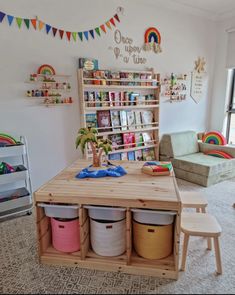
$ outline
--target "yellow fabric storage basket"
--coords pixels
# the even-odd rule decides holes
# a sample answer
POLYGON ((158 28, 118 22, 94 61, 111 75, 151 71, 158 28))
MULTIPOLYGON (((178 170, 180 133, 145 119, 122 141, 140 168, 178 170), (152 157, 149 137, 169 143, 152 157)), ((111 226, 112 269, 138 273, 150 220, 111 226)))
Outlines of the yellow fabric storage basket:
POLYGON ((162 259, 168 256, 172 253, 173 245, 173 224, 165 225, 149 225, 138 223, 133 220, 133 232, 134 248, 138 255, 144 258, 149 259, 162 259))

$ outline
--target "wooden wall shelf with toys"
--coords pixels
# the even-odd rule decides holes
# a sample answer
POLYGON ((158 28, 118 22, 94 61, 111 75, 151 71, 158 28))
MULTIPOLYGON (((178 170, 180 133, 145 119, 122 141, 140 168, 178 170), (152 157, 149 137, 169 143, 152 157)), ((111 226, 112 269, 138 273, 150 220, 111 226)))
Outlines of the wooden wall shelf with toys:
MULTIPOLYGON (((92 127, 97 128, 99 137, 107 138, 112 141, 113 149, 108 156, 110 160, 153 160, 158 159, 159 141, 159 106, 160 84, 160 74, 156 74, 152 71, 118 70, 114 71, 110 70, 88 70, 81 68, 78 71, 78 85, 80 102, 81 118, 81 127, 92 127)), ((90 150, 85 150, 85 158, 90 158, 90 150)))
POLYGON ((30 79, 25 83, 36 85, 35 89, 27 90, 26 97, 43 99, 43 104, 47 106, 52 105, 67 105, 73 103, 73 99, 69 94, 71 90, 71 85, 69 81, 70 75, 59 74, 57 75, 54 70, 50 65, 41 65, 36 73, 30 74, 30 79))

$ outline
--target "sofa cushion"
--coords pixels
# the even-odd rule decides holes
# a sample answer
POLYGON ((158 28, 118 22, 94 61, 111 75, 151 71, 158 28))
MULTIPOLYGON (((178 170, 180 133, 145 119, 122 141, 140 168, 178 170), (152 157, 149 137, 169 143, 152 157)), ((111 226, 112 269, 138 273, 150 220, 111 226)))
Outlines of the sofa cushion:
POLYGON ((162 137, 160 144, 160 155, 169 157, 170 158, 178 157, 189 154, 198 153, 199 151, 198 141, 196 132, 192 131, 186 131, 184 132, 180 132, 168 134, 164 134, 162 137))
POLYGON ((193 153, 195 154, 191 154, 179 157, 174 158, 172 161, 174 168, 175 168, 194 173, 201 175, 208 176, 219 174, 225 172, 232 170, 231 171, 235 169, 235 159, 227 160, 229 159, 224 159, 216 157, 209 156, 202 153, 193 153))

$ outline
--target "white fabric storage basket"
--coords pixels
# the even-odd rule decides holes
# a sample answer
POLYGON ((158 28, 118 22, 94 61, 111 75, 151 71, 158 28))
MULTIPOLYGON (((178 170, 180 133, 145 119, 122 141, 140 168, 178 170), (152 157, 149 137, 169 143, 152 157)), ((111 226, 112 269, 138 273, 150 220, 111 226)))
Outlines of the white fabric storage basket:
POLYGON ((45 211, 45 215, 49 217, 60 218, 66 218, 70 219, 77 218, 79 215, 79 210, 78 212, 79 206, 77 205, 63 205, 39 203, 38 205, 39 207, 43 207, 45 211))
POLYGON ((167 225, 172 224, 174 220, 174 216, 176 215, 176 212, 170 211, 165 211, 149 210, 135 209, 131 209, 131 210, 133 213, 133 219, 138 222, 144 224, 163 225, 167 225))
POLYGON ((114 222, 101 222, 90 219, 90 233, 91 245, 95 253, 101 256, 118 256, 124 253, 126 249, 126 219, 120 221, 114 222))
POLYGON ((115 221, 119 221, 125 218, 126 210, 125 208, 106 207, 96 206, 85 206, 86 209, 88 209, 89 217, 93 219, 102 220, 115 221))

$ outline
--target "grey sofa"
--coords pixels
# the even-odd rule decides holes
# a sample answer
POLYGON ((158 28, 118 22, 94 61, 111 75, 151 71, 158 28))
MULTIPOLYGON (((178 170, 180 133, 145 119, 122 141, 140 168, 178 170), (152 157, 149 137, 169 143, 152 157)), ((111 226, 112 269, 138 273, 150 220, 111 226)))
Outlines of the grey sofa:
POLYGON ((212 150, 221 150, 228 153, 235 158, 235 146, 228 145, 224 146, 203 143, 198 140, 196 132, 192 131, 187 131, 183 132, 180 132, 163 135, 160 142, 160 161, 171 161, 177 178, 183 179, 206 187, 229 178, 235 177, 235 159, 225 159, 203 154, 207 151, 212 150))

